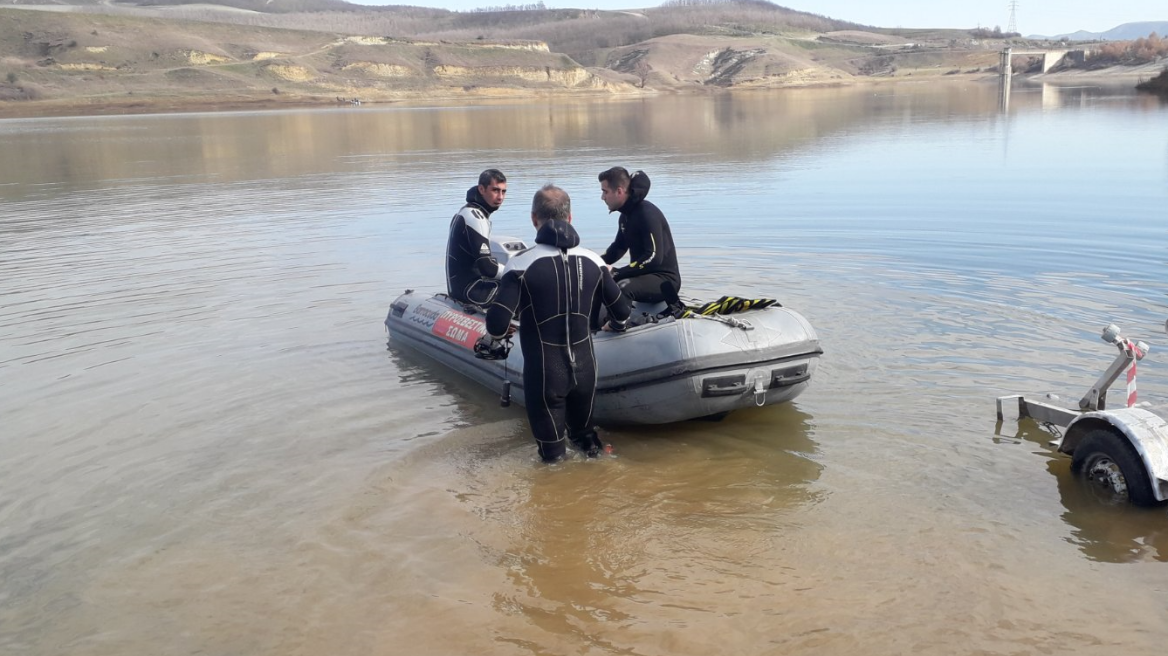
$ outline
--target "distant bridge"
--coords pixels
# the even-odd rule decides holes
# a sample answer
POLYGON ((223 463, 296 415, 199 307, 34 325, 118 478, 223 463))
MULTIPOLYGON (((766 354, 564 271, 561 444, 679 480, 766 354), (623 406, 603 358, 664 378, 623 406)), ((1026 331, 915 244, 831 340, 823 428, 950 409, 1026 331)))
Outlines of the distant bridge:
POLYGON ((1042 57, 1042 73, 1046 73, 1052 68, 1069 59, 1077 63, 1082 63, 1091 51, 1086 49, 1048 50, 1020 50, 1016 51, 1011 48, 1006 48, 1000 52, 1000 105, 1003 110, 1008 109, 1010 96, 1012 74, 1013 74, 1011 61, 1013 56, 1042 57))
POLYGON ((1002 75, 1007 77, 1012 75, 1011 57, 1016 56, 1042 57, 1042 73, 1046 73, 1052 68, 1065 61, 1069 60, 1079 63, 1083 62, 1090 52, 1086 49, 1046 50, 1015 50, 1011 48, 1006 48, 1000 52, 1000 63, 999 70, 1002 75))

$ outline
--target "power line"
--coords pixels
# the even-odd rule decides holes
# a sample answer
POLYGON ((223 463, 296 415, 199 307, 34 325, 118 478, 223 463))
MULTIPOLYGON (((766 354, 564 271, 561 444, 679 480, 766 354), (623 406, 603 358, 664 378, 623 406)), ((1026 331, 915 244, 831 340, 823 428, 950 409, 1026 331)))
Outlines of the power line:
POLYGON ((1018 4, 1017 0, 1011 0, 1009 4, 1010 12, 1009 20, 1006 32, 1011 34, 1017 32, 1016 17, 1016 11, 1018 4))

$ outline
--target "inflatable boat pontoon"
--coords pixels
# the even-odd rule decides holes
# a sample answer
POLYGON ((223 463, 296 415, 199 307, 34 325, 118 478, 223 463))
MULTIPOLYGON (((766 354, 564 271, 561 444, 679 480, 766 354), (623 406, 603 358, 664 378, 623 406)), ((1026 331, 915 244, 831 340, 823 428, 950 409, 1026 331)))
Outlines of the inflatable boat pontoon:
MULTIPOLYGON (((695 316, 678 319, 672 317, 630 328, 625 333, 599 332, 593 336, 598 369, 597 393, 593 418, 597 424, 661 424, 705 417, 718 417, 738 408, 784 403, 797 397, 807 388, 822 352, 815 330, 799 313, 778 305, 731 315, 695 316)), ((443 295, 407 291, 393 302, 385 322, 392 344, 416 350, 492 389, 502 390, 504 381, 510 381, 512 399, 523 403, 522 349, 513 347, 507 360, 485 360, 474 357, 474 344, 485 332, 484 315, 443 295)), ((519 240, 503 238, 493 241, 500 262, 525 245, 519 240)))

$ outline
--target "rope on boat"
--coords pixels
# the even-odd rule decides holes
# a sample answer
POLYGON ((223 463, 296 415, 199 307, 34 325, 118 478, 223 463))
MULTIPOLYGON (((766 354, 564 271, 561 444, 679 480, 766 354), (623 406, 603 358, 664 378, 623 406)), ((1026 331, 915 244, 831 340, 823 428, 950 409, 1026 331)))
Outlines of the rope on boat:
POLYGON ((710 320, 721 323, 733 327, 741 329, 745 331, 754 329, 753 325, 749 323, 732 317, 717 315, 703 315, 695 314, 686 318, 710 320))

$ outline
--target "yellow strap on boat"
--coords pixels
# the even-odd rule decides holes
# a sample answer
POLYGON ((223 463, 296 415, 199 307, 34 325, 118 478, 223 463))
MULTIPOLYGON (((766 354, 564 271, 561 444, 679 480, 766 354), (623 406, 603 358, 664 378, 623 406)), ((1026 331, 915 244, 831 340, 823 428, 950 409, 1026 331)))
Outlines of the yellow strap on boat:
POLYGON ((700 305, 694 308, 692 312, 701 316, 724 315, 745 312, 752 309, 762 309, 775 305, 779 305, 775 299, 748 299, 731 296, 724 296, 717 300, 700 305))

